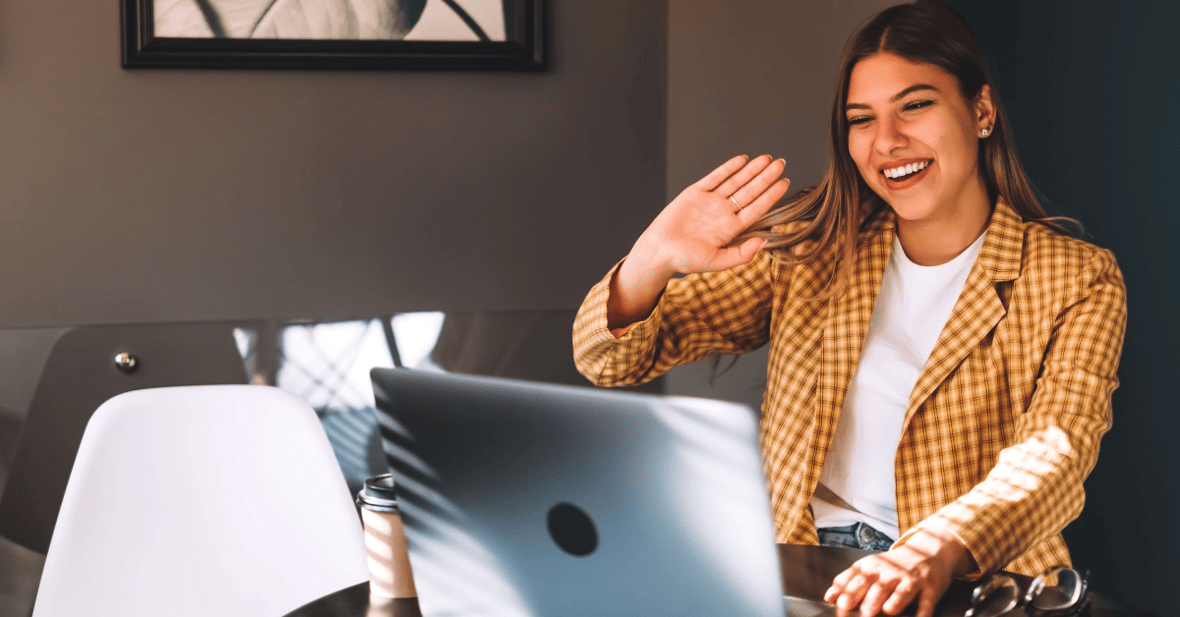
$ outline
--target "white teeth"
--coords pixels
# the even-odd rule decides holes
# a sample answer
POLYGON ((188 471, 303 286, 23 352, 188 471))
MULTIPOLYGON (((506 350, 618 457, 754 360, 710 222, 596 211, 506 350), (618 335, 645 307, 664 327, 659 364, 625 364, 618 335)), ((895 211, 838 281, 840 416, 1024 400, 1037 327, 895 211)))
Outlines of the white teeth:
POLYGON ((896 168, 883 170, 883 174, 887 177, 893 179, 897 179, 917 172, 927 167, 929 163, 928 161, 923 162, 910 164, 896 168))

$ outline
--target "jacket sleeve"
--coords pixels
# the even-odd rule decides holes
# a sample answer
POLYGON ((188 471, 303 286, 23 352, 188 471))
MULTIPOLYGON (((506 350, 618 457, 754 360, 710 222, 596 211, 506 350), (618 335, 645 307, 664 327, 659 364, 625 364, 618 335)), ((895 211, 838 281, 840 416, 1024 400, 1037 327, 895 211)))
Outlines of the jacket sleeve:
POLYGON ((720 272, 691 275, 670 281, 653 311, 647 318, 628 327, 617 337, 607 328, 607 304, 610 282, 621 264, 617 264, 588 294, 576 316, 573 331, 574 360, 578 370, 598 386, 617 386, 644 383, 664 373, 676 365, 694 362, 712 355, 753 351, 768 341, 773 281, 777 266, 766 252, 759 252, 750 263, 720 272))
POLYGON ((1081 512, 1084 503, 1083 482, 1095 464, 1101 437, 1111 427, 1111 396, 1118 384, 1116 373, 1126 325, 1126 291, 1121 273, 1111 253, 1098 248, 1077 276, 1065 307, 1055 319, 1029 404, 1016 420, 1014 444, 1002 450, 995 466, 970 492, 945 506, 904 534, 899 545, 920 528, 935 527, 950 531, 963 541, 978 563, 978 574, 1000 569, 1040 541, 1058 533, 1081 512))

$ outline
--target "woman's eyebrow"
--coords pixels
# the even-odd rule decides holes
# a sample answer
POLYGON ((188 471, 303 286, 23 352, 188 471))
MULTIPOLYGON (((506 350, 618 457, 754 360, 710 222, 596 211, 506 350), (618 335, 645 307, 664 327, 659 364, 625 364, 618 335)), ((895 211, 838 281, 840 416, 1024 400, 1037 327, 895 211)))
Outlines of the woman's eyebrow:
MULTIPOLYGON (((937 92, 937 88, 931 85, 925 84, 917 84, 906 88, 890 98, 889 102, 893 103, 906 96, 914 92, 919 91, 929 90, 937 92)), ((846 110, 859 109, 870 109, 869 105, 858 103, 848 103, 845 107, 846 110)))

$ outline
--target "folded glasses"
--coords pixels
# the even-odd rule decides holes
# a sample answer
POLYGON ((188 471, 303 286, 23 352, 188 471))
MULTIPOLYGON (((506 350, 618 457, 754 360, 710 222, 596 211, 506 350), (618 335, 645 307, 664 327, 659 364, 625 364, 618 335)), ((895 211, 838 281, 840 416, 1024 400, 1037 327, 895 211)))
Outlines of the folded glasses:
POLYGON ((976 588, 972 596, 971 607, 963 617, 999 617, 1007 614, 1020 606, 1024 607, 1026 614, 1041 617, 1058 617, 1078 614, 1085 605, 1089 574, 1082 576, 1073 568, 1057 567, 1035 578, 1030 585, 1027 592, 1021 597, 1019 585, 1013 578, 1000 574, 994 575, 976 588))

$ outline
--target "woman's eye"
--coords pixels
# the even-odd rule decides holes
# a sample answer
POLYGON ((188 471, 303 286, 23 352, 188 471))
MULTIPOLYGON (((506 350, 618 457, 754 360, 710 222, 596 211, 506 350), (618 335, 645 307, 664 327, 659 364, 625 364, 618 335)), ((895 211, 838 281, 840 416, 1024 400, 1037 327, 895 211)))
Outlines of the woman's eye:
POLYGON ((866 116, 858 116, 847 119, 847 123, 851 126, 862 124, 872 119, 866 116))
POLYGON ((907 103, 904 107, 905 110, 915 110, 927 107, 931 105, 934 101, 926 100, 920 100, 907 103))

